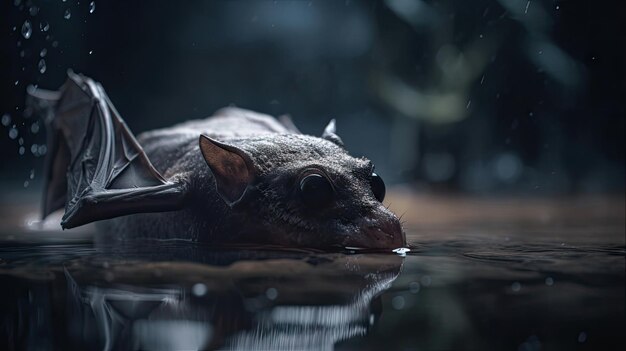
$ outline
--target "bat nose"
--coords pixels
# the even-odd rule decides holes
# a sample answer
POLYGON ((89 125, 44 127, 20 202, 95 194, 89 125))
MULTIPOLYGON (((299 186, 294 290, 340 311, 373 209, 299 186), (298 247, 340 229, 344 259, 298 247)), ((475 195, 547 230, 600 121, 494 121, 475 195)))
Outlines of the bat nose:
POLYGON ((406 245, 405 236, 398 218, 392 213, 386 211, 376 216, 362 218, 359 222, 360 231, 352 241, 356 247, 393 249, 401 247, 406 245))

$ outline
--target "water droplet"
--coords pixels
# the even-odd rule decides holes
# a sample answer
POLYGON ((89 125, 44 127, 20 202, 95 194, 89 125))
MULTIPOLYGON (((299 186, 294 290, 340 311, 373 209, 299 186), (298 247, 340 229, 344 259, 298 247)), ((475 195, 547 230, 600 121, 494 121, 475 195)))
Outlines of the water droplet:
POLYGON ((48 22, 46 21, 41 21, 39 25, 40 31, 45 32, 47 32, 49 30, 50 26, 48 22))
POLYGON ((38 146, 38 151, 39 155, 43 156, 44 155, 47 153, 47 146, 44 144, 38 146))
POLYGON ((9 138, 11 139, 15 139, 17 138, 19 133, 17 129, 15 128, 11 128, 9 131, 9 138))
POLYGON ((405 300, 403 296, 395 296, 394 298, 393 296, 391 303, 392 303, 392 307, 397 310, 402 310, 405 306, 405 300))
POLYGON ((64 18, 67 20, 71 18, 71 14, 70 9, 66 9, 64 13, 64 18))
POLYGON ((8 126, 11 122, 11 116, 9 114, 5 113, 0 120, 3 126, 8 126))
POLYGON ((58 41, 53 41, 51 45, 53 45, 51 46, 55 48, 58 47, 58 41))
POLYGON ((407 252, 408 252, 412 251, 408 248, 399 248, 392 250, 392 251, 400 256, 405 257, 407 252))
POLYGON ((25 50, 21 50, 19 54, 21 58, 24 58, 25 56, 25 50))
POLYGON ((14 83, 15 87, 16 86, 19 84, 19 80, 16 80, 14 83))
POLYGON ((421 285, 426 286, 426 287, 430 286, 432 282, 432 278, 428 275, 424 275, 421 279, 421 285))
POLYGON ((411 282, 409 285, 409 291, 413 294, 415 294, 419 292, 420 290, 420 283, 416 282, 411 282))
POLYGON ((36 134, 39 132, 40 128, 39 124, 40 123, 36 122, 32 124, 30 130, 31 128, 31 133, 36 134))
POLYGON ((94 13, 94 12, 96 8, 96 6, 95 1, 91 1, 93 2, 90 2, 89 7, 89 13, 94 13))
POLYGON ((29 185, 29 181, 24 181, 24 185, 23 183, 24 188, 27 188, 29 185))
POLYGON ((24 155, 25 151, 25 147, 24 146, 20 146, 18 151, 19 155, 24 155))
POLYGON ((585 332, 581 332, 578 337, 578 342, 580 343, 584 343, 587 339, 587 334, 585 332))
POLYGON ((34 179, 35 173, 34 169, 32 169, 30 170, 29 179, 32 179, 30 180, 34 179))
POLYGON ((545 280, 545 284, 548 286, 552 286, 554 283, 554 282, 553 278, 549 277, 548 276, 545 280))
POLYGON ((519 292, 521 289, 521 284, 519 282, 515 282, 513 283, 512 283, 511 287, 512 291, 517 292, 519 292))
POLYGON ((556 10, 559 10, 560 8, 560 6, 558 5, 556 5, 556 10))
POLYGON ((268 288, 265 294, 267 298, 271 300, 275 300, 276 299, 278 295, 278 291, 274 288, 268 288))
POLYGON ((32 27, 30 21, 27 20, 23 23, 21 32, 22 34, 25 39, 29 39, 31 37, 32 33, 32 27))
POLYGON ((39 8, 35 6, 31 6, 29 9, 29 12, 31 16, 36 16, 39 10, 39 8))
POLYGON ((90 56, 93 52, 93 50, 90 50, 89 53, 90 56))
POLYGON ((46 56, 47 52, 47 50, 48 49, 44 48, 40 51, 40 57, 42 57, 42 58, 46 56))
POLYGON ((16 6, 16 7, 20 5, 21 4, 21 0, 14 0, 14 6, 16 6))
POLYGON ((33 155, 38 156, 38 146, 37 144, 33 144, 32 146, 31 144, 31 148, 30 150, 33 155))
POLYGON ((43 59, 41 59, 38 64, 38 68, 40 73, 45 73, 46 69, 47 69, 45 60, 43 59))
POLYGON ((203 296, 207 293, 207 289, 208 290, 206 285, 201 283, 196 283, 198 284, 194 284, 192 288, 192 293, 196 296, 201 297, 199 296, 203 296))
POLYGON ((23 145, 24 144, 24 140, 21 136, 18 140, 18 144, 21 145, 23 145))

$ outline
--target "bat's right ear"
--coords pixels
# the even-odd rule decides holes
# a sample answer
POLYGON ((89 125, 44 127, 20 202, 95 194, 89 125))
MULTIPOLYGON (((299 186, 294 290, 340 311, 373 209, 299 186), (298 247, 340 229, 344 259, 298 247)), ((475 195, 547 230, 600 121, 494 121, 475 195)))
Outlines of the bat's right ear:
POLYGON ((214 177, 217 191, 224 201, 231 207, 237 204, 244 196, 249 184, 253 183, 254 177, 254 168, 252 160, 246 152, 234 146, 217 141, 202 134, 199 140, 199 147, 214 177))
POLYGON ((335 119, 331 119, 327 126, 326 126, 322 135, 321 138, 332 142, 338 146, 339 146, 343 148, 344 144, 342 140, 336 133, 336 124, 335 119))

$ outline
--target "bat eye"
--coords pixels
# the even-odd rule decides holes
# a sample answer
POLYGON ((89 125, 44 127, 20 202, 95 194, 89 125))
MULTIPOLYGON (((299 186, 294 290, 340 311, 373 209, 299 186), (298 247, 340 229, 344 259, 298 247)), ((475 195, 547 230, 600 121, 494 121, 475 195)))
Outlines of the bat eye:
POLYGON ((319 174, 314 173, 307 175, 300 180, 300 193, 305 204, 310 207, 320 207, 329 203, 333 200, 334 196, 333 188, 327 178, 319 174))
POLYGON ((375 173, 372 173, 370 181, 370 185, 373 193, 375 197, 379 202, 383 202, 386 192, 386 188, 384 182, 380 176, 375 173))

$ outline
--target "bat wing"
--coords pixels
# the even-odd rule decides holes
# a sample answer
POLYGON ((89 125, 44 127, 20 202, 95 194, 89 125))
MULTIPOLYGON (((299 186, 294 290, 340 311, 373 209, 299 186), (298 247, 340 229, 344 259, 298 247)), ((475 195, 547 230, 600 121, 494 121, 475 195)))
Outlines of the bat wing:
POLYGON ((171 211, 181 209, 187 186, 182 180, 165 180, 154 167, 137 141, 111 102, 100 84, 87 77, 69 72, 69 78, 58 93, 29 88, 29 104, 44 117, 48 130, 48 152, 46 164, 43 217, 65 205, 65 212, 61 224, 63 228, 71 228, 95 221, 134 213, 171 211))

